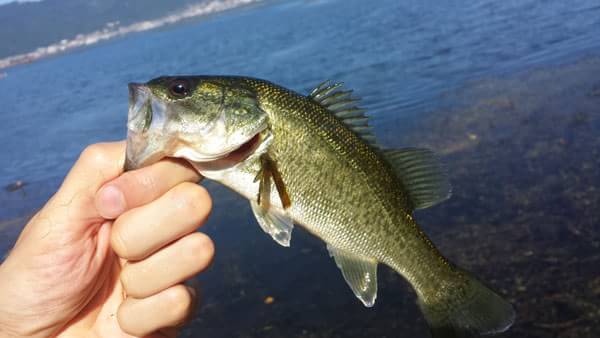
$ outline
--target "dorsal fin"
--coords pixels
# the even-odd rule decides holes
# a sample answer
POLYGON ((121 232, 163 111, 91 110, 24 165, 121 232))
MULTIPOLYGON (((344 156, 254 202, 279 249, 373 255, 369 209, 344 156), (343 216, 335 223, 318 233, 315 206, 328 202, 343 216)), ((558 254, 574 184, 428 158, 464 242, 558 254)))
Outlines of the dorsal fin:
POLYGON ((409 194, 415 210, 429 207, 439 203, 449 198, 451 194, 451 187, 448 181, 446 172, 443 166, 440 164, 435 155, 431 150, 420 148, 407 148, 401 149, 382 150, 382 153, 395 170, 409 194))
POLYGON ((327 109, 349 128, 369 144, 373 146, 377 146, 373 129, 368 125, 369 119, 365 114, 366 110, 360 108, 356 105, 360 99, 352 97, 352 90, 344 91, 339 89, 343 83, 332 83, 329 79, 318 85, 309 95, 309 97, 327 109))

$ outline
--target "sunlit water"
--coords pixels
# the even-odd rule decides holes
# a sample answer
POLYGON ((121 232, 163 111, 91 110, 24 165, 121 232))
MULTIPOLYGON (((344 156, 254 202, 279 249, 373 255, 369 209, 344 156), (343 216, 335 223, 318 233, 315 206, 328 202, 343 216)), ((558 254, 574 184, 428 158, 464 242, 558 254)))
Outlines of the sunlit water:
MULTIPOLYGON (((0 162, 0 186, 23 180, 27 185, 15 192, 0 191, 0 254, 9 250, 24 220, 49 197, 86 144, 124 138, 127 109, 127 83, 144 81, 163 74, 237 74, 264 78, 304 93, 326 78, 344 82, 364 99, 381 142, 388 146, 432 146, 448 161, 455 194, 445 205, 416 214, 436 242, 454 260, 476 272, 514 302, 519 316, 512 337, 593 337, 599 328, 600 279, 593 279, 593 265, 598 266, 598 213, 593 211, 599 183, 596 149, 599 124, 600 66, 594 57, 600 53, 600 7, 596 1, 359 1, 359 0, 270 2, 166 29, 133 35, 53 58, 7 70, 7 76, 0 80, 0 162), (553 275, 559 278, 551 287, 541 280, 553 275), (560 294, 567 288, 579 290, 577 296, 560 294), (588 262, 572 272, 575 262, 588 262), (570 247, 560 238, 569 238, 570 247)), ((185 334, 209 337, 419 337, 427 334, 408 285, 390 270, 380 269, 380 296, 374 309, 366 309, 354 298, 321 243, 296 229, 290 250, 279 247, 256 226, 246 202, 211 183, 215 204, 214 214, 206 228, 218 244, 214 267, 202 277, 206 304, 185 334), (276 301, 267 306, 262 299, 271 295, 276 301)))

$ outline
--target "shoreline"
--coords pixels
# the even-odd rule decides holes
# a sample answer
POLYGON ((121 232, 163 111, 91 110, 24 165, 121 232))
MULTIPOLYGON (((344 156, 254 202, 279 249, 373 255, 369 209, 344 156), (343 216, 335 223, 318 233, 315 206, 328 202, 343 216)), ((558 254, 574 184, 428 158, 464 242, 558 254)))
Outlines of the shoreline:
MULTIPOLYGON (((119 22, 110 22, 102 29, 94 31, 90 33, 80 34, 71 39, 65 39, 47 46, 37 48, 36 50, 30 52, 7 57, 0 59, 0 70, 14 67, 20 65, 32 63, 45 58, 65 53, 76 49, 94 45, 98 43, 131 34, 152 30, 169 26, 191 19, 216 14, 254 4, 263 0, 214 0, 209 2, 196 5, 190 6, 173 14, 154 19, 142 21, 125 26, 119 26, 119 22)), ((6 77, 6 73, 0 73, 0 79, 6 77)))

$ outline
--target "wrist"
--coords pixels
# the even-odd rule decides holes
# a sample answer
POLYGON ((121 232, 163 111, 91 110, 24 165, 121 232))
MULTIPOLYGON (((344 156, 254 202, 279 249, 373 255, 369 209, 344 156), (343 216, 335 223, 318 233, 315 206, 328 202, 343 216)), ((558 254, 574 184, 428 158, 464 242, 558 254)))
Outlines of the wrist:
POLYGON ((22 288, 25 284, 23 279, 15 277, 21 274, 14 271, 15 266, 10 266, 10 256, 7 260, 0 265, 0 337, 5 338, 43 338, 50 337, 56 329, 55 323, 44 318, 40 318, 40 314, 31 312, 32 306, 25 306, 23 305, 30 302, 32 294, 26 291, 28 287, 22 288))

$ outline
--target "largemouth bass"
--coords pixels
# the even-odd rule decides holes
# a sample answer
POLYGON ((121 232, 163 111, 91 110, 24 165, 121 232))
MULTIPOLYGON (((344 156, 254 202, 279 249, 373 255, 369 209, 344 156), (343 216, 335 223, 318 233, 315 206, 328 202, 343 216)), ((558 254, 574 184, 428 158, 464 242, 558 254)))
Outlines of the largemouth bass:
POLYGON ((126 163, 126 170, 143 167, 166 157, 185 158, 205 177, 222 183, 248 199, 260 227, 282 246, 289 246, 294 225, 299 225, 324 241, 348 285, 365 306, 373 306, 377 293, 377 267, 380 262, 396 271, 410 282, 418 297, 418 303, 430 327, 433 337, 463 337, 501 332, 512 326, 515 314, 511 305, 468 273, 445 259, 416 223, 412 215, 415 209, 427 208, 449 198, 451 188, 432 151, 417 148, 385 149, 377 145, 364 110, 358 108, 351 92, 340 90, 340 84, 325 82, 305 96, 264 80, 242 77, 210 76, 159 77, 145 84, 129 84, 130 101, 126 163))

